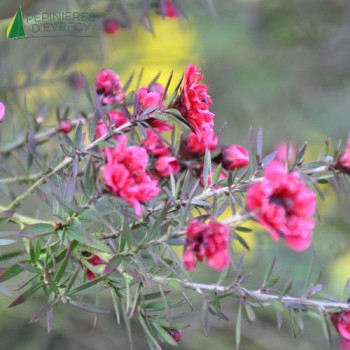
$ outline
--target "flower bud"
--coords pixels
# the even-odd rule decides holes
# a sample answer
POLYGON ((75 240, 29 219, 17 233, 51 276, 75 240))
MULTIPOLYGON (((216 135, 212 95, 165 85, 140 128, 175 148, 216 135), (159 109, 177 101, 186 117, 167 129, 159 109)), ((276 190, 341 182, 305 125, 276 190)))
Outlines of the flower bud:
POLYGON ((172 337, 176 342, 180 342, 182 338, 183 333, 182 330, 172 329, 168 329, 167 331, 172 337))
POLYGON ((340 170, 340 171, 345 173, 350 174, 350 141, 349 139, 348 144, 346 150, 341 154, 336 163, 336 169, 340 170))
POLYGON ((239 145, 233 144, 234 145, 227 146, 222 148, 222 166, 227 170, 233 170, 239 168, 246 167, 249 163, 249 151, 239 145))
POLYGON ((105 33, 109 34, 113 34, 117 32, 120 28, 120 25, 118 21, 114 18, 107 18, 106 20, 105 18, 103 25, 104 25, 104 29, 105 33))
POLYGON ((60 121, 59 126, 59 131, 63 133, 67 134, 73 129, 73 125, 71 121, 67 119, 64 119, 60 121))

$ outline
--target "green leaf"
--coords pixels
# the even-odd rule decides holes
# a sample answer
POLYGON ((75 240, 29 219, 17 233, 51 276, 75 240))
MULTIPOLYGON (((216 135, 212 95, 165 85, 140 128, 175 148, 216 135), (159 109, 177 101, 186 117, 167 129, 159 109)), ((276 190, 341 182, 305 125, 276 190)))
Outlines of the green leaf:
POLYGON ((0 282, 3 282, 14 277, 24 271, 23 267, 20 266, 16 264, 17 265, 13 265, 8 268, 3 272, 1 273, 0 278, 0 282))
POLYGON ((40 223, 39 224, 35 224, 26 226, 19 234, 20 237, 24 237, 33 238, 42 236, 47 235, 55 231, 55 230, 52 224, 40 223))
POLYGON ((178 344, 174 339, 168 332, 167 330, 166 330, 158 324, 156 322, 152 322, 152 324, 156 330, 159 336, 167 343, 173 346, 178 346, 178 344))
POLYGON ((0 239, 0 246, 5 246, 10 245, 18 242, 16 240, 6 239, 0 239))
POLYGON ((72 299, 68 300, 69 303, 70 304, 82 310, 93 313, 107 314, 111 313, 111 310, 107 309, 97 305, 81 302, 76 301, 72 299))
POLYGON ((249 321, 253 323, 254 321, 255 323, 256 317, 255 313, 254 311, 250 304, 245 303, 244 306, 245 306, 245 310, 246 316, 249 321))
POLYGON ((144 317, 140 314, 139 313, 138 318, 143 329, 146 335, 149 340, 156 348, 156 349, 161 350, 161 348, 158 343, 156 339, 154 337, 144 317))
POLYGON ((104 275, 99 277, 82 284, 71 290, 72 291, 68 294, 70 295, 74 295, 77 294, 82 291, 86 289, 90 288, 93 286, 106 279, 107 275, 104 275))
POLYGON ((18 297, 11 303, 7 306, 10 307, 14 307, 19 305, 23 303, 28 300, 31 296, 41 288, 44 286, 44 282, 40 282, 36 284, 29 289, 18 297))
POLYGON ((88 235, 83 233, 76 230, 73 230, 70 228, 67 229, 67 234, 70 238, 75 240, 87 246, 98 250, 104 252, 110 253, 110 249, 105 244, 94 237, 88 235))

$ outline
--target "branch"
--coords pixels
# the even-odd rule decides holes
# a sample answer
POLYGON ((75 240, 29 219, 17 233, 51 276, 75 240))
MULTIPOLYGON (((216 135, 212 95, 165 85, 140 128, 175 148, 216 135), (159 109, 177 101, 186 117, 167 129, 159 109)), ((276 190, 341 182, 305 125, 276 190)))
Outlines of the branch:
POLYGON ((168 285, 170 281, 175 281, 185 288, 193 290, 202 293, 202 291, 210 291, 216 293, 226 293, 230 292, 233 294, 238 294, 238 296, 243 297, 250 298, 258 302, 271 302, 277 300, 287 307, 291 307, 295 304, 323 309, 329 309, 333 308, 345 310, 350 310, 350 303, 347 303, 339 301, 327 301, 311 299, 307 299, 303 297, 281 296, 257 290, 252 291, 235 284, 228 286, 224 286, 212 284, 208 284, 194 283, 174 278, 168 278, 151 275, 147 276, 156 282, 168 285))

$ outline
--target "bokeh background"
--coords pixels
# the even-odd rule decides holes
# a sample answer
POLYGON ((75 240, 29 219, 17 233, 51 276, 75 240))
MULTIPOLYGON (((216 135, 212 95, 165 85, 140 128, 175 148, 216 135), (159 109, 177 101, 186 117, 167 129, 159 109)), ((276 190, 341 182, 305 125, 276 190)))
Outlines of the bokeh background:
MULTIPOLYGON (((98 69, 108 67, 114 69, 125 82, 134 70, 136 75, 144 68, 142 81, 147 84, 161 70, 160 81, 164 83, 173 69, 175 83, 189 62, 201 66, 214 103, 212 108, 216 115, 216 128, 221 134, 222 143, 239 143, 248 146, 248 130, 252 125, 255 135, 262 126, 266 155, 280 140, 309 141, 308 158, 317 157, 327 137, 333 142, 346 139, 350 130, 350 1, 343 0, 214 0, 216 15, 205 6, 205 0, 182 1, 188 19, 164 19, 155 14, 151 17, 154 33, 145 30, 134 15, 133 28, 123 28, 114 35, 106 35, 97 27, 96 38, 55 38, 10 41, 6 39, 6 28, 18 5, 16 1, 0 0, 0 99, 6 103, 9 117, 1 126, 1 143, 11 142, 13 126, 22 125, 25 133, 27 114, 37 115, 43 107, 47 108, 47 121, 53 123, 56 106, 69 106, 71 115, 89 107, 83 93, 69 84, 73 72, 82 72, 91 84, 98 69)), ((313 245, 306 253, 295 253, 271 241, 266 233, 256 226, 245 236, 251 247, 251 252, 246 252, 246 270, 255 273, 250 285, 256 287, 274 256, 277 260, 275 274, 280 276, 280 287, 291 277, 295 283, 291 294, 301 295, 310 261, 314 261, 314 277, 322 270, 325 292, 341 298, 345 282, 350 275, 349 199, 336 197, 331 189, 323 188, 327 194, 327 202, 319 201, 321 221, 315 230, 313 245)), ((55 312, 55 329, 47 336, 45 321, 30 326, 27 321, 44 302, 40 294, 18 309, 6 309, 9 298, 0 295, 0 349, 19 350, 95 350, 128 349, 127 337, 123 326, 118 327, 113 316, 101 316, 96 327, 92 316, 62 305, 55 312)), ((243 335, 242 350, 328 349, 320 323, 306 320, 304 336, 295 340, 287 320, 278 332, 275 312, 258 312, 258 320, 253 324, 243 323, 243 335)), ((198 350, 203 348, 223 350, 234 348, 235 311, 233 301, 227 300, 223 306, 230 318, 230 322, 218 321, 212 316, 210 336, 205 338, 202 331, 199 301, 193 296, 198 310, 185 320, 188 325, 178 349, 198 350)), ((72 10, 86 5, 89 1, 61 0, 21 0, 23 13, 72 10)), ((135 350, 148 349, 141 330, 133 323, 135 350)), ((197 271, 196 280, 206 282, 218 277, 204 267, 197 271)), ((339 340, 334 332, 334 348, 340 348, 339 340)), ((92 5, 103 8, 103 0, 92 5)))

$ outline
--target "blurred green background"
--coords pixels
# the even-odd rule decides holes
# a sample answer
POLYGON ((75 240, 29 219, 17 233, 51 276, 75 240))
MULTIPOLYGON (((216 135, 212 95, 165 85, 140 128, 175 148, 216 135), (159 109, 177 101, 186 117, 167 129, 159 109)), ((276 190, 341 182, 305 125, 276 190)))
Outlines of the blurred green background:
MULTIPOLYGON (((21 125, 25 133, 27 112, 37 115, 41 108, 48 106, 48 124, 54 123, 55 106, 70 106, 73 115, 88 106, 82 92, 77 91, 68 84, 72 72, 82 72, 92 84, 96 71, 105 67, 114 68, 124 82, 133 71, 137 73, 144 67, 143 83, 148 83, 161 70, 160 82, 165 82, 173 69, 176 82, 189 62, 201 66, 214 103, 212 108, 216 115, 216 130, 222 132, 221 142, 248 145, 248 131, 251 124, 255 133, 262 126, 264 134, 264 152, 268 153, 277 142, 284 140, 310 141, 308 157, 317 157, 327 136, 334 142, 346 138, 350 130, 350 5, 349 0, 214 0, 217 16, 213 15, 204 5, 205 1, 182 1, 189 20, 163 19, 157 15, 152 16, 154 35, 146 31, 137 21, 137 13, 131 29, 123 28, 115 34, 107 36, 96 26, 97 38, 49 38, 10 41, 6 39, 6 28, 18 5, 16 1, 2 0, 0 4, 1 29, 0 38, 0 99, 7 104, 7 119, 1 126, 1 143, 5 144, 14 137, 13 128, 21 125)), ((255 272, 251 287, 257 286, 273 257, 277 258, 275 274, 281 275, 280 287, 291 277, 295 282, 292 294, 300 296, 310 261, 314 259, 314 276, 321 270, 326 292, 340 298, 345 283, 350 274, 349 199, 337 198, 330 189, 324 188, 329 197, 325 203, 320 200, 321 221, 314 232, 313 246, 305 253, 295 253, 270 240, 267 233, 254 226, 254 232, 246 235, 253 251, 246 253, 247 271, 255 272)), ((95 330, 93 317, 61 305, 55 312, 55 329, 48 337, 44 320, 35 325, 29 325, 28 320, 44 302, 39 295, 18 309, 5 309, 10 299, 0 296, 0 349, 19 350, 95 350, 128 349, 127 338, 122 326, 118 327, 113 316, 101 316, 95 330)), ((255 324, 243 323, 243 350, 327 349, 320 323, 308 319, 305 323, 305 333, 302 338, 294 339, 287 320, 281 330, 277 331, 276 314, 263 311, 255 324)), ((223 307, 230 317, 230 322, 212 320, 210 336, 205 339, 201 326, 200 308, 186 321, 189 325, 178 348, 198 350, 203 348, 223 350, 234 348, 235 304, 228 299, 223 307)), ((69 0, 21 0, 23 13, 72 10, 90 2, 69 0)), ((148 349, 142 334, 135 322, 133 326, 136 350, 148 349)), ((195 279, 202 282, 216 280, 204 266, 197 273, 195 279)), ((338 337, 334 334, 334 348, 338 348, 338 337)))

